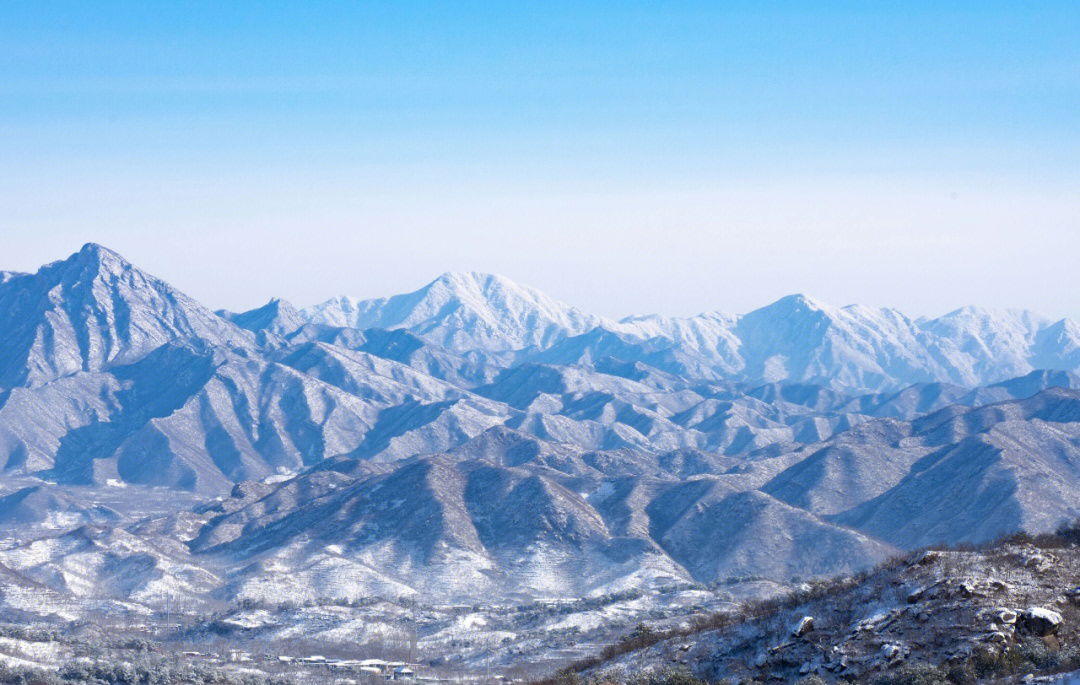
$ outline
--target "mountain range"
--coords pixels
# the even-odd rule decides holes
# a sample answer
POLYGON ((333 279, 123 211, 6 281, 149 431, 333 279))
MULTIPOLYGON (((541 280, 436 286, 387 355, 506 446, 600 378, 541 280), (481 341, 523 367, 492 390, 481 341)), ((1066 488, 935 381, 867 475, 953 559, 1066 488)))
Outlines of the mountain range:
POLYGON ((1080 367, 1080 324, 1069 319, 1054 320, 1029 311, 962 308, 935 319, 912 319, 895 310, 858 305, 836 308, 803 295, 793 295, 742 316, 716 312, 681 319, 642 315, 614 321, 590 315, 499 276, 475 273, 447 273, 416 292, 371 301, 339 297, 288 316, 334 327, 402 329, 452 352, 510 358, 519 363, 535 356, 547 363, 592 365, 610 356, 622 362, 641 361, 700 379, 725 378, 749 383, 780 382, 813 383, 855 394, 896 390, 917 383, 949 383, 969 387, 987 385, 1042 369, 1077 371, 1080 367))
POLYGON ((0 283, 0 526, 13 526, 22 542, 0 549, 0 566, 62 594, 154 598, 165 580, 194 598, 418 596, 443 599, 573 597, 684 583, 706 586, 754 578, 778 581, 856 571, 905 550, 936 543, 979 543, 1016 530, 1047 531, 1080 513, 1080 325, 1027 312, 964 308, 935 319, 912 319, 895 310, 856 305, 838 308, 796 294, 744 315, 710 313, 682 319, 642 316, 615 321, 587 314, 497 275, 445 274, 416 292, 371 301, 342 297, 300 310, 279 298, 249 312, 214 312, 102 246, 93 244, 32 274, 3 273, 0 283))

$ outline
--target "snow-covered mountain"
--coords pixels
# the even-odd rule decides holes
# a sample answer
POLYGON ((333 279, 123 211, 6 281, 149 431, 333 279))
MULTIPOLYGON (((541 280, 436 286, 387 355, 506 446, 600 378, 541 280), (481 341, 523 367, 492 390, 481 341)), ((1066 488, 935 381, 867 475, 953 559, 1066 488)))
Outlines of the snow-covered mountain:
POLYGON ((520 285, 498 275, 468 272, 444 274, 416 292, 365 301, 343 296, 306 309, 302 313, 313 323, 360 328, 406 329, 427 340, 459 353, 478 351, 498 353, 534 347, 545 347, 565 337, 582 333, 599 325, 600 319, 563 304, 532 288, 520 285))
POLYGON ((308 322, 289 302, 274 297, 265 305, 259 308, 241 313, 234 313, 226 311, 217 311, 218 315, 249 331, 256 332, 265 331, 280 336, 286 336, 294 332, 308 322))
POLYGON ((133 362, 165 344, 199 345, 225 350, 253 345, 255 336, 232 325, 182 293, 137 268, 112 251, 90 243, 68 259, 43 266, 36 274, 14 277, 0 284, 0 389, 24 386, 35 387, 74 373, 99 371, 114 365, 133 362))
POLYGON ((542 362, 596 366, 641 362, 691 379, 710 380, 721 378, 754 383, 783 382, 811 383, 849 392, 895 391, 917 383, 947 383, 972 388, 1027 374, 1035 369, 1080 370, 1080 325, 1070 320, 1055 321, 1031 312, 963 308, 935 319, 912 319, 895 310, 858 305, 837 308, 803 295, 793 295, 741 316, 713 312, 683 319, 641 315, 616 322, 585 314, 499 276, 469 273, 446 274, 417 292, 385 299, 358 301, 343 297, 301 311, 310 322, 343 327, 403 328, 428 341, 461 354, 482 354, 505 365, 520 361, 523 355, 542 362))
POLYGON ((642 325, 649 318, 623 321, 620 329, 644 337, 670 341, 674 349, 701 357, 725 377, 751 381, 813 383, 853 392, 897 389, 917 383, 950 383, 971 388, 1026 374, 1036 369, 1077 370, 1080 359, 1080 326, 1069 320, 1054 321, 1027 311, 997 311, 965 308, 935 319, 912 320, 896 310, 857 305, 837 308, 802 295, 793 295, 742 316, 701 316, 682 321, 682 326, 642 325))
POLYGON ((91 245, 32 274, 4 274, 0 290, 0 528, 33 532, 33 540, 0 549, 0 568, 61 594, 153 597, 166 577, 191 598, 391 596, 451 600, 574 597, 680 584, 702 587, 753 577, 772 583, 862 569, 902 549, 938 542, 978 542, 1015 530, 1047 531, 1076 515, 1080 493, 1080 326, 1027 313, 962 309, 937 319, 913 320, 894 310, 860 306, 837 308, 797 294, 744 315, 704 314, 682 320, 647 315, 616 322, 593 317, 498 276, 448 273, 415 293, 361 302, 344 298, 302 311, 277 298, 250 312, 217 314, 100 246, 91 245), (152 515, 133 503, 160 501, 152 515), (131 562, 138 571, 111 573, 131 562))

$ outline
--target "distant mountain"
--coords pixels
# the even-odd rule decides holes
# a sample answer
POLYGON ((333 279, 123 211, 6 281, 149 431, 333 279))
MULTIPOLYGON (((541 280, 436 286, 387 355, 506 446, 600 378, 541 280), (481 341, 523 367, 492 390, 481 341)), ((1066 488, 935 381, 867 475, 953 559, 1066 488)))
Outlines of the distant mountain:
POLYGON ((610 330, 653 342, 654 347, 658 341, 669 341, 676 350, 703 360, 723 377, 734 377, 739 375, 745 365, 739 351, 742 343, 733 331, 738 320, 737 316, 719 312, 711 312, 687 318, 669 318, 655 315, 628 317, 613 325, 605 324, 610 330))
POLYGON ((568 337, 529 357, 528 362, 563 365, 587 366, 615 375, 638 374, 630 370, 620 371, 620 367, 641 363, 653 369, 675 375, 683 379, 716 380, 723 378, 722 373, 713 368, 710 360, 693 349, 685 349, 662 337, 640 338, 620 327, 618 332, 602 327, 597 327, 584 334, 568 337))
MULTIPOLYGON (((1005 393, 1005 397, 998 396, 1001 400, 1010 399, 1025 399, 1050 388, 1080 389, 1080 376, 1070 372, 1058 370, 1052 371, 1040 369, 1023 376, 1016 377, 990 385, 984 390, 995 393, 1005 393)), ((974 407, 980 404, 987 404, 991 402, 975 402, 969 401, 964 403, 974 407)))
POLYGON ((965 542, 985 542, 1017 530, 1052 531, 1080 516, 1075 493, 1080 489, 1080 391, 1052 387, 1029 398, 972 408, 955 405, 908 423, 886 418, 863 423, 834 437, 765 484, 762 490, 784 501, 902 548, 965 542))
POLYGON ((897 545, 909 548, 941 543, 986 542, 1016 530, 1050 532, 1080 516, 1076 493, 1080 485, 1080 391, 1052 388, 1030 398, 961 412, 945 410, 914 422, 912 437, 894 445, 877 444, 876 460, 891 460, 916 451, 920 445, 925 449, 906 474, 886 491, 864 502, 848 501, 850 508, 835 519, 897 545))
POLYGON ((235 313, 224 311, 216 312, 223 317, 240 327, 253 332, 266 331, 279 336, 286 336, 297 330, 307 322, 291 304, 276 297, 262 307, 240 313, 235 313))
POLYGON ((315 316, 337 324, 308 322, 305 315, 277 298, 252 312, 215 314, 101 246, 90 244, 69 259, 42 267, 36 274, 12 276, 0 285, 0 461, 5 468, 75 483, 129 482, 208 491, 225 491, 236 481, 294 472, 334 456, 385 461, 451 449, 498 425, 550 442, 597 450, 631 449, 651 453, 690 448, 729 455, 788 450, 829 438, 877 415, 909 420, 954 404, 971 407, 1025 397, 1051 386, 1076 387, 1076 377, 1067 371, 1040 371, 1005 383, 968 389, 971 383, 1038 360, 1064 364, 1070 359, 1072 325, 1025 314, 962 309, 938 320, 914 322, 894 311, 852 306, 839 309, 796 295, 740 317, 716 314, 680 319, 637 317, 614 323, 586 315, 498 276, 449 273, 413 294, 319 309, 315 316))
POLYGON ((926 333, 942 343, 942 361, 957 372, 959 380, 968 385, 984 384, 1026 374, 1035 368, 1058 368, 1064 361, 1066 348, 1049 349, 1036 353, 1035 348, 1041 332, 1049 328, 1054 322, 1043 316, 1024 310, 994 310, 975 307, 963 307, 937 319, 921 321, 921 327, 926 333))
POLYGON ((597 326, 600 319, 558 302, 536 290, 497 275, 469 272, 465 273, 447 273, 416 292, 386 298, 361 301, 343 296, 303 310, 303 314, 313 323, 360 328, 405 329, 427 340, 459 353, 478 350, 495 353, 547 346, 565 337, 582 333, 597 326))
POLYGON ((919 339, 919 331, 911 321, 896 311, 866 307, 835 308, 798 294, 740 317, 734 330, 742 343, 740 350, 745 362, 743 376, 771 381, 781 380, 827 384, 833 387, 852 389, 875 389, 941 379, 947 372, 939 366, 919 339))
POLYGON ((287 344, 295 346, 308 342, 320 342, 347 349, 367 353, 404 364, 435 378, 447 381, 464 388, 492 381, 499 369, 490 364, 482 355, 456 353, 424 340, 405 330, 368 329, 364 330, 307 323, 286 336, 287 344))
POLYGON ((665 343, 675 350, 702 360, 724 377, 752 381, 818 384, 850 392, 898 390, 915 384, 944 383, 971 388, 1022 375, 1037 369, 1080 369, 1080 326, 1068 320, 1055 322, 1030 312, 965 308, 936 319, 912 320, 895 310, 856 305, 837 308, 803 295, 793 295, 741 316, 703 315, 684 320, 641 317, 624 320, 613 329, 648 341, 653 350, 665 343))
MULTIPOLYGON (((533 461, 512 467, 459 458, 430 457, 402 463, 388 473, 368 475, 324 489, 313 497, 300 499, 290 494, 298 488, 314 493, 321 487, 304 484, 309 479, 327 480, 321 472, 281 485, 284 498, 274 493, 210 522, 193 544, 196 550, 219 559, 240 556, 250 568, 290 568, 292 591, 305 592, 322 580, 305 570, 328 546, 338 550, 332 560, 345 576, 364 578, 338 591, 355 595, 387 588, 411 588, 428 598, 461 599, 482 591, 502 596, 559 596, 618 590, 639 583, 710 582, 728 577, 758 575, 778 579, 861 568, 890 556, 893 549, 853 531, 842 529, 760 493, 737 493, 715 480, 688 482, 637 477, 606 481, 602 473, 587 466, 574 478, 533 461), (288 509, 264 504, 272 500, 291 502, 288 509), (819 551, 806 553, 807 544, 819 551)), ((240 581, 236 592, 256 593, 257 576, 240 581)))
MULTIPOLYGON (((452 447, 507 417, 507 412, 444 381, 389 360, 335 346, 285 341, 280 335, 304 324, 286 302, 274 301, 257 311, 233 316, 244 328, 219 316, 105 248, 90 243, 72 257, 0 284, 0 466, 7 471, 40 475, 66 483, 102 485, 110 481, 211 492, 227 491, 237 481, 296 471, 329 456, 352 453, 366 458, 400 456, 452 447), (252 331, 274 336, 273 346, 252 331)), ((470 365, 446 360, 448 377, 470 365)), ((439 356, 431 354, 419 364, 435 372, 439 356)), ((376 343, 386 355, 394 345, 376 343)))
POLYGON ((527 357, 529 361, 610 369, 640 362, 688 380, 709 381, 728 379, 754 383, 809 383, 852 393, 897 391, 911 385, 943 383, 970 389, 1023 375, 1037 369, 1080 371, 1080 324, 1067 320, 1055 321, 1030 312, 963 308, 936 319, 911 319, 896 310, 856 305, 837 308, 803 295, 793 295, 741 316, 712 312, 684 319, 641 315, 616 322, 588 315, 499 276, 467 273, 444 275, 419 291, 384 299, 360 301, 343 297, 300 311, 312 323, 355 328, 401 328, 458 354, 481 354, 502 365, 512 365, 527 357))

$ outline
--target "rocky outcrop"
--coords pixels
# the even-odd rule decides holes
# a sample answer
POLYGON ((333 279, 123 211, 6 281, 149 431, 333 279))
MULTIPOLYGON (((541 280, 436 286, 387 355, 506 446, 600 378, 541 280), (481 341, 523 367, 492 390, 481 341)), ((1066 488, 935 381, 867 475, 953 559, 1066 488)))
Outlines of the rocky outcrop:
POLYGON ((1058 633, 1063 623, 1063 616, 1058 612, 1042 607, 1031 607, 1020 614, 1018 621, 1018 627, 1022 633, 1039 637, 1043 637, 1058 633))

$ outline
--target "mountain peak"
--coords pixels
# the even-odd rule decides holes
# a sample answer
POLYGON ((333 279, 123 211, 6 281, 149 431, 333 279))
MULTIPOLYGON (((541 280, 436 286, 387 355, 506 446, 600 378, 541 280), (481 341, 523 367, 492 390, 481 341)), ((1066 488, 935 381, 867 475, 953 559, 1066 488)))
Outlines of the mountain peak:
POLYGON ((116 258, 122 259, 118 253, 100 244, 92 242, 88 242, 81 247, 78 254, 95 255, 95 256, 106 255, 116 258))
MULTIPOLYGON (((924 328, 942 336, 947 337, 962 345, 967 341, 978 339, 984 341, 979 345, 990 344, 986 338, 1022 340, 1033 338, 1039 331, 1050 326, 1055 322, 1046 316, 1029 310, 1015 309, 994 309, 975 306, 966 306, 924 323, 924 328)), ((1010 375, 1021 375, 1019 372, 1010 375)))
POLYGON ((68 260, 77 264, 89 266, 98 270, 113 273, 118 273, 134 267, 118 253, 96 243, 86 243, 79 251, 68 260))
POLYGON ((96 243, 88 243, 67 259, 51 263, 0 292, 0 308, 15 323, 0 330, 0 387, 20 385, 36 386, 79 371, 98 371, 114 365, 137 361, 164 344, 206 343, 223 346, 246 345, 254 338, 248 333, 226 323, 186 295, 137 268, 115 252, 96 243))
POLYGON ((142 272, 116 252, 96 243, 87 243, 82 248, 65 259, 46 264, 38 270, 36 276, 66 287, 75 287, 81 284, 89 288, 93 282, 104 277, 108 280, 125 274, 142 281, 155 280, 150 276, 142 272))
POLYGON ((796 309, 828 312, 833 310, 833 307, 817 299, 802 293, 796 293, 781 298, 769 306, 784 309, 796 309))
POLYGON ((759 308, 742 316, 739 320, 744 324, 759 320, 774 321, 781 320, 790 325, 797 319, 809 317, 814 320, 823 319, 834 322, 843 318, 841 310, 804 294, 793 294, 781 298, 772 303, 759 308))
POLYGON ((460 272, 445 272, 419 292, 431 291, 437 289, 444 289, 458 296, 467 296, 471 294, 481 294, 488 295, 499 292, 520 294, 533 299, 551 299, 543 293, 529 286, 518 283, 504 276, 498 274, 474 271, 464 271, 460 272))
POLYGON ((473 271, 447 271, 438 276, 434 282, 439 282, 451 284, 467 284, 486 283, 494 281, 511 282, 509 279, 501 275, 487 272, 473 271))
POLYGON ((510 314, 515 316, 528 315, 525 310, 537 310, 540 314, 553 319, 560 319, 564 313, 577 310, 554 299, 537 289, 521 284, 501 275, 481 272, 447 272, 427 286, 416 293, 421 302, 441 307, 454 301, 461 306, 489 318, 510 314))
POLYGON ((498 353, 549 344, 556 340, 582 333, 598 325, 601 320, 555 300, 538 290, 517 283, 501 275, 469 271, 445 273, 417 291, 380 299, 357 301, 347 298, 335 298, 302 312, 311 322, 358 328, 404 328, 427 340, 456 351, 482 351, 498 353))
POLYGON ((305 319, 288 301, 275 297, 263 306, 242 313, 218 312, 219 315, 240 327, 253 332, 264 330, 283 336, 290 334, 305 324, 305 319))

